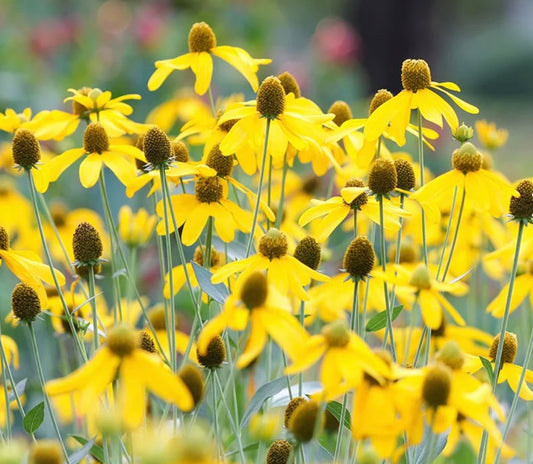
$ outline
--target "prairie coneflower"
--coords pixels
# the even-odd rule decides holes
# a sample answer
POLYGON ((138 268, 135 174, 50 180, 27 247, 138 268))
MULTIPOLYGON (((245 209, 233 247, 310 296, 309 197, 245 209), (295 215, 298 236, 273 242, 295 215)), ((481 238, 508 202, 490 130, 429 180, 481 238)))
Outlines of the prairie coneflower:
POLYGON ((225 329, 229 328, 242 331, 250 324, 250 331, 244 351, 237 360, 237 368, 244 368, 260 355, 264 348, 269 335, 293 360, 308 337, 307 333, 291 313, 287 298, 283 296, 271 285, 263 272, 255 271, 247 276, 238 286, 236 290, 226 301, 222 312, 210 320, 205 326, 200 334, 198 341, 198 351, 199 357, 205 354, 211 341, 225 329))
POLYGON ((148 88, 152 91, 157 90, 171 73, 175 70, 183 70, 191 68, 196 77, 195 90, 199 95, 205 94, 209 87, 211 82, 213 66, 212 55, 217 56, 227 62, 236 69, 245 77, 255 92, 258 86, 257 73, 259 66, 270 63, 271 59, 254 59, 244 49, 230 46, 217 46, 217 39, 211 27, 204 22, 193 24, 189 33, 189 53, 185 54, 173 59, 155 61, 156 70, 148 80, 148 88))
POLYGON ((239 279, 244 279, 253 272, 259 270, 266 270, 270 281, 281 294, 285 295, 289 292, 302 300, 308 300, 310 296, 302 289, 314 279, 320 281, 327 281, 328 277, 307 266, 294 257, 287 254, 288 248, 288 243, 286 235, 277 229, 272 228, 259 240, 258 253, 247 258, 226 264, 213 274, 212 283, 221 283, 231 276, 242 271, 239 279))
POLYGON ((64 171, 80 158, 86 155, 79 167, 79 177, 83 188, 90 188, 94 186, 99 178, 103 165, 107 166, 116 176, 122 184, 127 185, 135 176, 134 164, 127 161, 126 157, 132 159, 144 159, 141 151, 132 145, 110 145, 107 132, 101 123, 95 122, 88 125, 84 133, 84 140, 83 147, 71 149, 56 157, 46 164, 45 168, 52 182, 56 181, 64 171))
POLYGON ((442 97, 441 93, 448 97, 458 106, 465 111, 474 114, 479 112, 478 108, 464 101, 448 91, 460 92, 460 88, 454 82, 446 82, 440 83, 432 81, 429 66, 425 60, 408 59, 403 62, 402 67, 401 79, 404 90, 381 105, 370 115, 366 123, 364 132, 365 138, 370 141, 375 140, 386 131, 400 145, 405 144, 405 132, 408 126, 412 109, 418 109, 423 118, 441 127, 443 126, 443 117, 453 132, 459 125, 458 118, 454 110, 446 100, 442 97))
POLYGON ((194 407, 193 399, 189 390, 180 378, 172 373, 160 360, 157 355, 147 352, 140 347, 140 335, 128 326, 118 326, 109 332, 105 343, 86 364, 64 378, 51 381, 46 384, 46 390, 49 395, 53 396, 77 392, 81 393, 78 404, 80 414, 85 413, 94 406, 100 396, 119 372, 119 387, 117 399, 124 424, 130 428, 135 428, 141 425, 145 414, 146 406, 146 389, 150 390, 164 400, 177 405, 181 410, 188 411, 194 407))

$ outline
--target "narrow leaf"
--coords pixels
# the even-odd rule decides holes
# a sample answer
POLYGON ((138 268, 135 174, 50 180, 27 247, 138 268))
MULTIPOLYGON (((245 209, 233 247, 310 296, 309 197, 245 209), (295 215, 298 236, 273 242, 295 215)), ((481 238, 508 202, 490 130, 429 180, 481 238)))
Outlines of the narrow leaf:
POLYGON ((489 360, 481 356, 479 356, 480 359, 488 375, 490 384, 492 385, 494 380, 494 373, 493 369, 492 364, 489 360))
MULTIPOLYGON (((327 404, 326 409, 340 422, 342 410, 342 404, 336 401, 332 401, 327 404)), ((345 410, 344 425, 347 429, 351 429, 351 419, 350 412, 347 410, 345 410)))
POLYGON ((28 434, 32 434, 39 428, 42 423, 44 419, 44 402, 41 402, 33 408, 27 412, 23 420, 23 428, 28 434))
POLYGON ((91 453, 91 450, 95 443, 96 437, 95 437, 85 443, 82 447, 70 456, 69 457, 69 463, 72 464, 77 464, 88 455, 91 453))
MULTIPOLYGON (((17 383, 15 386, 15 390, 18 396, 21 397, 24 392, 27 380, 27 378, 25 378, 17 383)), ((11 391, 10 391, 8 395, 8 402, 11 403, 16 398, 15 396, 15 392, 11 391)))
MULTIPOLYGON (((366 332, 372 332, 377 331, 385 328, 387 321, 387 316, 386 310, 380 312, 371 318, 368 322, 366 326, 366 332)), ((393 308, 392 317, 393 322, 399 315, 403 309, 403 305, 399 305, 393 308)))
POLYGON ((215 284, 211 282, 212 273, 208 270, 202 267, 196 263, 192 262, 193 269, 197 280, 202 290, 211 298, 219 303, 223 304, 229 295, 229 292, 227 288, 223 283, 215 284))
MULTIPOLYGON (((94 437, 91 441, 93 442, 89 452, 93 458, 94 458, 101 462, 104 462, 104 453, 102 447, 98 446, 99 445, 94 444, 94 437)), ((77 435, 71 435, 72 439, 73 438, 81 444, 85 445, 90 441, 85 438, 81 436, 77 435)))
POLYGON ((243 428, 247 425, 251 417, 260 410, 265 400, 273 396, 278 393, 287 385, 287 381, 285 377, 281 377, 263 385, 257 391, 251 399, 247 408, 243 415, 240 427, 243 428))

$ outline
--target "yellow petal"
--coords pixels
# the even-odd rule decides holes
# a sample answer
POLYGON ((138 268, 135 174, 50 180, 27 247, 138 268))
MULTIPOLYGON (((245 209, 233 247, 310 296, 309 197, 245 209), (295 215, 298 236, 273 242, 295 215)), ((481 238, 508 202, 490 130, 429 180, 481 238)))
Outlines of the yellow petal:
POLYGON ((98 180, 101 172, 102 166, 102 156, 98 154, 94 153, 89 155, 81 162, 79 169, 80 182, 84 188, 90 188, 94 186, 98 180))
POLYGON ((196 93, 200 95, 204 95, 207 91, 210 85, 211 81, 213 66, 212 58, 210 54, 206 52, 195 53, 196 59, 191 61, 191 68, 196 76, 196 80, 194 88, 196 93))
POLYGON ((144 372, 141 371, 142 367, 133 356, 127 356, 123 359, 120 370, 119 406, 124 424, 129 429, 135 429, 141 426, 144 419, 146 407, 146 397, 145 388, 141 379, 144 372))

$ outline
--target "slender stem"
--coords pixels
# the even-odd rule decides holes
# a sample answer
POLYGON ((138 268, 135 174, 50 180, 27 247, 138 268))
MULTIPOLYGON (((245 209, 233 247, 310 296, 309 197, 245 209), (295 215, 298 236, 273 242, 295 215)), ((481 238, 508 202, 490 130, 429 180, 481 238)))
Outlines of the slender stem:
POLYGON ((66 318, 72 333, 79 352, 82 357, 83 361, 87 361, 87 355, 84 344, 81 341, 75 328, 74 322, 67 303, 61 290, 57 275, 45 236, 36 198, 36 192, 33 178, 29 169, 27 171, 30 187, 31 196, 34 212, 37 222, 41 240, 46 257, 48 261, 53 280, 64 310, 66 318))
POLYGON ((209 85, 208 90, 208 94, 211 110, 214 118, 215 116, 215 119, 217 115, 216 113, 216 109, 212 92, 211 85, 209 85))
MULTIPOLYGON (((299 314, 299 319, 301 324, 305 329, 305 301, 301 300, 303 301, 300 301, 299 314)), ((298 396, 302 396, 303 392, 303 372, 300 372, 298 376, 298 396)))
POLYGON ((457 194, 457 185, 454 189, 454 191, 451 208, 445 235, 444 241, 443 243, 436 276, 436 279, 439 280, 442 266, 444 262, 444 258, 446 249, 448 243, 449 237, 452 227, 453 216, 455 211, 456 202, 457 194))
POLYGON ((365 324, 367 311, 370 283, 368 279, 366 283, 365 281, 365 294, 363 303, 363 307, 362 311, 359 311, 360 318, 359 327, 359 331, 358 336, 359 334, 364 341, 366 337, 366 329, 365 324))
POLYGON ((213 370, 214 376, 215 381, 219 390, 220 396, 227 413, 229 421, 238 444, 240 458, 242 463, 246 464, 246 459, 244 455, 243 444, 242 445, 241 432, 237 425, 237 416, 234 420, 229 407, 227 403, 223 389, 218 376, 218 372, 215 370, 213 370))
MULTIPOLYGON (((422 122, 422 116, 420 111, 418 108, 417 112, 418 132, 418 151, 420 171, 420 186, 422 187, 424 184, 424 162, 423 145, 422 122)), ((425 211, 422 207, 422 212, 421 216, 422 224, 423 251, 424 261, 427 268, 428 262, 428 250, 426 228, 426 224, 425 211)))
POLYGON ((376 153, 376 159, 380 159, 381 150, 382 140, 382 136, 379 136, 378 141, 378 143, 376 153))
POLYGON ((257 224, 258 214, 260 207, 261 194, 265 168, 267 156, 268 156, 268 149, 267 151, 269 136, 271 119, 267 118, 266 123, 265 137, 263 150, 261 167, 255 206, 254 211, 251 229, 246 251, 245 257, 248 257, 250 254, 254 238, 255 229, 257 224))
MULTIPOLYGON (((416 368, 420 355, 424 340, 429 334, 430 337, 430 330, 428 326, 424 326, 417 349, 415 355, 413 363, 413 367, 416 368)), ((427 342, 425 343, 429 343, 429 336, 427 342)))
POLYGON ((93 333, 94 351, 96 352, 99 346, 98 321, 96 306, 95 295, 95 283, 94 266, 90 265, 88 268, 88 281, 90 301, 91 308, 93 321, 93 333))
MULTIPOLYGON (((11 424, 11 416, 9 396, 8 390, 7 379, 5 373, 7 369, 7 364, 5 360, 5 356, 2 356, 1 362, 2 372, 2 380, 4 391, 5 408, 6 420, 6 434, 9 441, 10 441, 12 437, 11 424)), ((0 338, 0 344, 2 347, 2 354, 4 354, 3 345, 0 338)))
POLYGON ((208 219, 206 227, 207 227, 206 243, 205 248, 205 252, 203 261, 204 263, 204 267, 209 270, 211 267, 212 240, 213 220, 211 216, 208 219))
POLYGON ((342 438, 344 430, 344 426, 348 397, 348 393, 344 393, 343 400, 339 422, 339 428, 338 433, 336 439, 334 457, 333 462, 339 462, 340 448, 342 438))
POLYGON ((352 303, 351 318, 351 324, 350 329, 356 332, 359 336, 361 329, 359 322, 358 313, 359 313, 358 308, 358 295, 359 283, 360 279, 354 279, 354 286, 352 303))
MULTIPOLYGON (((166 196, 167 190, 163 186, 163 211, 165 230, 166 267, 169 281, 170 295, 169 301, 170 305, 166 314, 167 326, 167 333, 169 341, 170 358, 172 371, 176 372, 177 367, 175 337, 175 311, 174 288, 173 276, 172 253, 169 228, 170 223, 169 218, 169 212, 167 207, 170 203, 170 198, 166 196)), ((161 183, 166 185, 165 169, 163 165, 160 168, 161 183)))
MULTIPOLYGON (((272 172, 273 168, 272 163, 272 158, 268 156, 268 167, 267 188, 267 203, 268 207, 270 207, 272 202, 272 172)), ((267 217, 267 228, 269 229, 271 225, 269 220, 267 217)))
POLYGON ((214 427, 214 434, 217 445, 219 457, 222 459, 224 455, 221 441, 221 437, 219 433, 219 422, 217 408, 217 400, 215 392, 215 381, 214 379, 215 375, 215 371, 212 367, 210 374, 210 386, 209 384, 210 392, 211 408, 213 425, 214 427))
MULTIPOLYGON (((399 217, 400 227, 397 234, 396 243, 395 262, 395 266, 399 266, 401 255, 402 229, 403 231, 403 217, 399 217)), ((396 302, 396 298, 395 291, 396 285, 394 284, 391 289, 390 296, 391 306, 394 307, 396 302)), ((404 210, 405 197, 407 196, 401 192, 400 197, 400 208, 404 210)))
POLYGON ((433 412, 432 423, 429 427, 429 430, 427 440, 429 452, 427 456, 426 464, 430 464, 433 462, 434 456, 436 450, 437 442, 437 434, 433 431, 433 427, 435 420, 436 410, 433 412))
POLYGON ((462 196, 458 214, 457 222, 449 253, 448 257, 442 278, 442 281, 445 281, 451 262, 451 261, 456 244, 464 208, 466 193, 466 188, 463 188, 462 196))
POLYGON ((283 216, 283 211, 285 196, 285 188, 286 178, 288 170, 287 155, 287 150, 284 155, 283 166, 282 176, 281 183, 281 189, 280 198, 276 215, 275 228, 280 229, 283 216))
MULTIPOLYGON (((397 361, 396 351, 393 332, 392 321, 392 309, 390 305, 388 286, 385 278, 383 282, 384 288, 384 294, 386 306, 386 322, 391 348, 391 352, 394 363, 397 361)), ((384 216, 383 196, 379 194, 378 202, 379 200, 380 224, 380 257, 383 273, 386 274, 386 264, 385 241, 384 216)))
POLYGON ((32 323, 28 322, 27 324, 30 334, 31 343, 34 356, 38 371, 38 374, 42 389, 43 396, 48 410, 50 415, 53 426, 58 438, 61 447, 67 463, 68 464, 70 463, 68 453, 62 438, 57 421, 55 417, 53 409, 48 395, 45 388, 45 380, 40 359, 39 352, 36 340, 34 329, 32 323))

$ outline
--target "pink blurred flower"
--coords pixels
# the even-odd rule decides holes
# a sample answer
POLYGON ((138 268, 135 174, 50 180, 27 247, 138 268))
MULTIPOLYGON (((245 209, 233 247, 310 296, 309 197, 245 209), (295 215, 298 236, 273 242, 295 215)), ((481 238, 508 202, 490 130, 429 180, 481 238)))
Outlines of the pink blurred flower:
POLYGON ((58 48, 75 40, 78 30, 79 20, 74 16, 67 16, 65 17, 44 19, 38 23, 32 28, 29 39, 29 43, 30 51, 35 55, 46 59, 55 53, 58 48))
POLYGON ((134 35, 140 46, 146 49, 156 46, 164 34, 164 26, 166 25, 168 14, 168 7, 163 4, 146 4, 141 6, 136 13, 134 21, 134 35))
POLYGON ((322 60, 338 64, 347 64, 358 58, 360 51, 360 44, 361 42, 356 30, 347 22, 340 18, 331 16, 323 19, 319 22, 313 37, 313 41, 320 57, 322 60))

